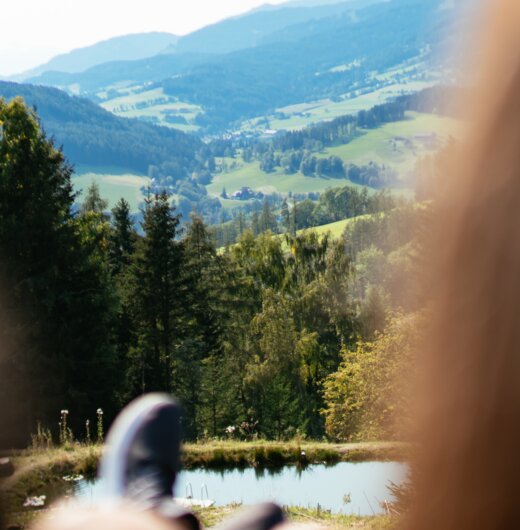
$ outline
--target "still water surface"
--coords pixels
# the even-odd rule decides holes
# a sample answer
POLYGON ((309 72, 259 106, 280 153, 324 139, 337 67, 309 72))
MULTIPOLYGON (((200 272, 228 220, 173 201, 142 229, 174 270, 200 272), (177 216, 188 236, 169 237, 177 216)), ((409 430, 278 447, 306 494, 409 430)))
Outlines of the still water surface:
MULTIPOLYGON (((406 475, 407 469, 406 465, 398 462, 364 462, 360 463, 340 463, 335 466, 313 465, 302 471, 293 466, 289 466, 276 470, 258 470, 253 468, 218 471, 199 469, 183 471, 179 476, 175 496, 184 497, 192 491, 194 498, 206 497, 206 487, 210 497, 217 506, 233 503, 242 503, 246 505, 271 500, 283 505, 290 505, 316 508, 319 503, 321 508, 338 513, 366 515, 383 512, 380 502, 393 500, 387 488, 388 482, 401 483, 406 475), (345 498, 350 494, 350 503, 345 504, 345 498)), ((98 481, 94 482, 82 481, 77 486, 76 496, 88 501, 102 500, 104 486, 98 481)))

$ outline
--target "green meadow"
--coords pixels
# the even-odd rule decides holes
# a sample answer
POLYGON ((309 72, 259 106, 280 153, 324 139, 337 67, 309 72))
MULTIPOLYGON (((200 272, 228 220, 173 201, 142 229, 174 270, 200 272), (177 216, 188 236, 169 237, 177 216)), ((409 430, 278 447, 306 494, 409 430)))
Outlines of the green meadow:
POLYGON ((195 132, 200 128, 192 123, 199 113, 203 112, 202 108, 196 105, 180 101, 165 94, 162 88, 157 88, 145 91, 141 91, 139 87, 135 87, 133 91, 127 89, 123 91, 119 90, 119 96, 105 101, 100 105, 107 110, 121 117, 142 119, 156 124, 173 128, 187 132, 195 132), (188 124, 180 123, 172 123, 168 120, 168 116, 180 118, 184 118, 188 124))
POLYGON ((320 156, 337 156, 346 162, 362 165, 372 162, 394 168, 403 176, 414 168, 415 163, 418 158, 434 151, 418 135, 436 134, 438 147, 442 146, 450 137, 460 137, 463 133, 463 125, 455 119, 431 114, 422 114, 408 111, 406 120, 389 123, 374 129, 369 130, 351 142, 340 146, 327 148, 320 156))
MULTIPOLYGON (((260 170, 259 162, 253 162, 240 164, 237 168, 230 171, 216 175, 212 183, 207 186, 209 194, 216 196, 220 194, 224 187, 229 195, 245 186, 250 187, 256 191, 260 191, 267 194, 275 192, 284 193, 288 193, 289 191, 306 193, 311 192, 323 191, 330 187, 343 186, 352 183, 347 179, 338 179, 314 177, 307 177, 299 172, 295 174, 289 175, 284 174, 279 167, 277 171, 270 173, 266 173, 260 170)), ((232 201, 237 202, 243 204, 243 201, 232 201)))
MULTIPOLYGON (((85 191, 94 181, 99 186, 100 192, 102 197, 108 200, 110 208, 114 207, 120 198, 124 198, 130 205, 132 213, 139 211, 139 204, 145 199, 140 187, 145 187, 149 185, 150 179, 142 175, 137 175, 130 170, 126 171, 119 168, 78 166, 72 179, 75 190, 81 193, 85 191)), ((77 201, 81 203, 81 194, 77 201)))
MULTIPOLYGON (((371 130, 362 130, 360 136, 347 144, 327 148, 315 156, 321 157, 338 156, 345 162, 361 165, 371 162, 392 167, 403 178, 412 171, 418 158, 436 150, 425 142, 422 135, 436 134, 438 148, 442 146, 451 136, 458 137, 463 133, 463 125, 455 119, 435 115, 408 112, 406 120, 390 123, 371 130)), ((224 187, 229 195, 245 186, 266 193, 286 193, 290 192, 297 193, 322 192, 329 188, 353 184, 347 179, 339 179, 305 176, 300 172, 287 176, 279 167, 273 173, 266 173, 260 170, 259 162, 244 163, 238 156, 237 159, 225 159, 228 170, 216 175, 212 183, 206 186, 210 195, 219 196, 224 187)), ((223 200, 224 206, 232 202, 234 206, 244 202, 223 200)), ((399 188, 400 192, 407 192, 399 188)))
MULTIPOLYGON (((277 130, 298 130, 323 121, 329 121, 341 116, 352 114, 371 108, 376 105, 384 103, 389 99, 410 92, 418 91, 431 86, 432 82, 420 81, 408 81, 388 85, 365 94, 348 94, 343 96, 340 101, 334 101, 330 99, 325 99, 279 108, 272 115, 267 117, 270 129, 277 130), (286 116, 282 119, 280 115, 286 116)), ((261 117, 243 123, 243 129, 266 129, 265 122, 261 117)))

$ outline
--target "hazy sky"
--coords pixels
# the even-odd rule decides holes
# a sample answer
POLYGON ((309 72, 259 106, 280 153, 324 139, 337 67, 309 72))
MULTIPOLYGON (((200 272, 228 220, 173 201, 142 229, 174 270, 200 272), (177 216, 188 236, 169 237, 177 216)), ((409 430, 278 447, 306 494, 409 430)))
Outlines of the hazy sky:
POLYGON ((0 75, 9 75, 26 70, 48 60, 54 55, 97 42, 118 35, 151 31, 164 31, 182 35, 208 24, 248 10, 266 3, 279 4, 288 0, 147 0, 143 1, 131 0, 0 0, 2 23, 0 27, 0 75))

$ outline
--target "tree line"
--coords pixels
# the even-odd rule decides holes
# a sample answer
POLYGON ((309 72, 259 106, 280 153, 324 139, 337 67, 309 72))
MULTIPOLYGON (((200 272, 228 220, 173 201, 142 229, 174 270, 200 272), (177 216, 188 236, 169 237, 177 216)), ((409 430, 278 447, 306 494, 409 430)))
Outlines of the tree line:
POLYGON ((217 247, 224 247, 235 244, 245 231, 250 230, 255 237, 268 230, 275 234, 283 234, 288 233, 294 235, 297 231, 325 225, 346 219, 362 216, 387 212, 408 202, 392 194, 386 188, 371 194, 366 187, 360 188, 349 185, 341 187, 331 188, 311 198, 304 198, 293 195, 286 197, 276 195, 266 196, 262 202, 256 201, 246 213, 243 208, 237 212, 233 219, 220 224, 210 226, 209 229, 217 247))

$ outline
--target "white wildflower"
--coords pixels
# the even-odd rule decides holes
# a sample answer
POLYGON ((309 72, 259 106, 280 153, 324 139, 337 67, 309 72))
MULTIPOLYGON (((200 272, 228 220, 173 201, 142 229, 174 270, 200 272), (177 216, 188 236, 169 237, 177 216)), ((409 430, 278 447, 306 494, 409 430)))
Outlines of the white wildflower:
POLYGON ((73 475, 67 475, 62 477, 63 479, 64 480, 68 482, 78 482, 84 479, 84 476, 80 474, 77 474, 73 475))
POLYGON ((40 495, 42 496, 28 497, 25 502, 23 506, 26 507, 41 507, 45 505, 46 495, 40 495))

